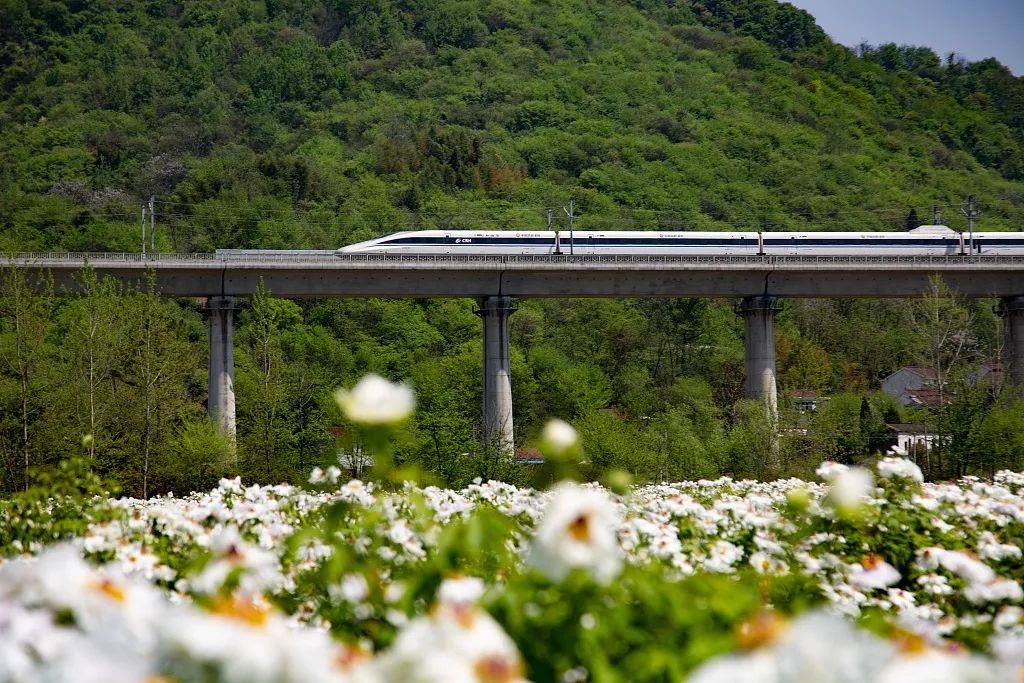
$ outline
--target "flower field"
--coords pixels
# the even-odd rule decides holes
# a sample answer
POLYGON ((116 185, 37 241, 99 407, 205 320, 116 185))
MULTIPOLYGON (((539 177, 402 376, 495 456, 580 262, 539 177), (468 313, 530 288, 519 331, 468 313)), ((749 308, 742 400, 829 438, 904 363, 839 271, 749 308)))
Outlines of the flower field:
MULTIPOLYGON (((62 543, 12 542, 22 553, 0 564, 0 681, 480 681, 485 683, 520 681, 1019 681, 1024 657, 1022 533, 1024 529, 1024 476, 1002 471, 992 480, 923 485, 912 462, 887 458, 870 471, 826 463, 818 472, 825 483, 716 480, 638 487, 619 496, 597 486, 566 483, 544 492, 484 481, 459 491, 409 485, 386 492, 359 481, 307 490, 293 486, 247 487, 228 479, 210 493, 152 499, 99 501, 83 534, 62 543)), ((42 513, 16 523, 45 526, 50 518, 42 513)))

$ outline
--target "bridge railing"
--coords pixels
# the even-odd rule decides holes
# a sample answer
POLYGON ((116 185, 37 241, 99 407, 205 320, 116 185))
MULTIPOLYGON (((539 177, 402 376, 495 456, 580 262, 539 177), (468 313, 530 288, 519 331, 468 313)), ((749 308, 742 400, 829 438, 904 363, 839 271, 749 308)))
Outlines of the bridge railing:
MULTIPOLYGON (((350 254, 336 255, 332 252, 302 253, 262 253, 250 251, 234 253, 162 253, 142 255, 138 253, 55 252, 25 252, 14 255, 15 262, 25 265, 77 267, 86 262, 105 265, 112 263, 166 265, 189 264, 236 264, 256 266, 279 263, 301 265, 361 263, 392 264, 508 264, 513 265, 548 264, 646 264, 745 265, 757 268, 804 265, 821 267, 850 265, 925 266, 944 268, 963 266, 1024 266, 1024 255, 924 256, 896 255, 891 256, 855 255, 598 255, 591 254, 565 255, 534 255, 438 254, 434 255, 396 254, 350 254)), ((0 266, 7 260, 0 256, 0 266)))

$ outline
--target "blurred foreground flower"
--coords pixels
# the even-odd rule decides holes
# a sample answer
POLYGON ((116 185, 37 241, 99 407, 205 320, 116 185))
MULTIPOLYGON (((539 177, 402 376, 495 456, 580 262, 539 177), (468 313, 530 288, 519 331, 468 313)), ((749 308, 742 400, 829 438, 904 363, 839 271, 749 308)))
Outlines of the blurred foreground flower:
POLYGON ((564 482, 556 487, 536 531, 530 555, 530 563, 554 581, 561 581, 575 568, 587 570, 597 582, 606 583, 618 575, 622 565, 621 552, 616 532, 619 521, 615 505, 605 492, 564 482))
POLYGON ((390 649, 381 655, 377 662, 377 669, 386 681, 402 681, 406 683, 524 683, 522 658, 515 644, 492 617, 472 604, 462 602, 450 603, 441 601, 428 616, 416 618, 401 631, 390 649))
POLYGON ((565 453, 576 446, 579 441, 578 433, 571 425, 564 421, 559 419, 551 419, 545 426, 542 433, 542 446, 553 455, 560 455, 565 453))
POLYGON ((878 461, 877 468, 880 476, 885 479, 900 478, 904 478, 919 482, 923 482, 923 474, 918 465, 908 459, 895 457, 887 457, 878 461))
POLYGON ((819 476, 830 484, 829 495, 836 507, 842 510, 855 510, 864 504, 866 498, 874 489, 874 478, 870 471, 860 467, 849 467, 838 463, 826 461, 815 471, 819 476))
POLYGON ((404 383, 393 383, 375 374, 369 374, 362 378, 352 390, 340 389, 335 392, 335 398, 341 410, 346 417, 354 422, 370 425, 383 425, 401 422, 411 414, 415 406, 415 399, 412 389, 404 383))
POLYGON ((868 590, 887 587, 896 584, 900 579, 902 574, 878 555, 872 554, 865 557, 859 565, 855 565, 849 579, 850 583, 858 588, 868 590))
POLYGON ((938 682, 958 683, 1007 682, 1014 680, 1012 668, 966 654, 949 654, 933 651, 901 653, 894 644, 862 630, 840 617, 821 611, 811 611, 793 621, 788 629, 774 629, 768 640, 754 642, 761 646, 747 654, 722 656, 705 663, 692 674, 687 683, 765 682, 778 683, 885 683, 938 682))

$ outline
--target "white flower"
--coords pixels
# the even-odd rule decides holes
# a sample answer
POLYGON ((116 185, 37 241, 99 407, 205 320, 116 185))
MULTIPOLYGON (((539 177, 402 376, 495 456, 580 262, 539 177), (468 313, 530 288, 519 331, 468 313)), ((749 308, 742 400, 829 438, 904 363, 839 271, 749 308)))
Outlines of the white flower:
POLYGON ((335 398, 344 415, 352 421, 367 424, 392 424, 402 421, 411 414, 415 406, 415 399, 412 389, 404 383, 393 383, 375 374, 369 374, 362 378, 352 390, 340 389, 335 392, 335 398))
POLYGON ((705 560, 704 565, 705 569, 714 572, 719 572, 723 573, 731 571, 734 564, 743 557, 743 549, 735 544, 723 540, 719 540, 714 543, 710 549, 705 560))
POLYGON ((906 478, 919 482, 923 482, 923 475, 921 469, 913 462, 904 458, 889 457, 878 460, 877 467, 879 474, 882 478, 889 479, 896 477, 906 478))
POLYGON ((331 465, 327 469, 324 475, 328 483, 335 484, 338 480, 341 474, 341 470, 337 466, 331 465))
POLYGON ((833 481, 836 477, 848 471, 849 467, 845 465, 831 461, 823 461, 816 470, 816 475, 824 481, 829 482, 833 481))
POLYGON ((979 536, 978 553, 983 559, 996 561, 998 562, 1007 559, 1020 559, 1022 555, 1021 548, 1015 545, 999 543, 992 532, 984 532, 979 536))
POLYGON ((329 590, 332 598, 340 599, 353 604, 363 601, 369 595, 369 587, 365 578, 360 574, 355 573, 345 574, 338 586, 330 586, 329 590))
POLYGON ((750 556, 749 561, 750 565, 760 574, 784 574, 788 572, 788 565, 784 561, 769 554, 763 551, 757 551, 750 556))
POLYGON ((564 421, 559 419, 553 419, 548 421, 543 430, 542 437, 542 442, 552 451, 557 454, 563 453, 576 446, 579 440, 578 433, 571 425, 564 421))
POLYGON ((861 589, 868 589, 883 588, 893 585, 899 581, 901 577, 900 573, 891 565, 876 555, 870 555, 860 564, 855 566, 849 577, 850 584, 861 589))
POLYGON ((485 591, 484 581, 476 577, 454 577, 443 580, 438 590, 438 600, 443 603, 455 605, 460 604, 471 604, 476 603, 485 591))
POLYGON ((996 635, 990 640, 989 644, 993 653, 999 661, 1012 666, 1018 667, 1024 667, 1024 633, 1002 633, 996 635))
POLYGON ((980 604, 987 602, 998 602, 1002 601, 1019 602, 1024 598, 1024 591, 1018 583, 1010 579, 998 578, 988 583, 973 583, 967 586, 963 593, 966 598, 973 603, 980 604))
POLYGON ((1010 683, 1016 679, 1008 669, 1004 669, 992 663, 973 656, 961 655, 953 655, 936 651, 929 651, 922 653, 899 656, 892 660, 880 674, 876 680, 880 683, 945 683, 949 682, 966 683, 1010 683))
POLYGON ((929 573, 918 577, 917 582, 922 586, 924 591, 933 595, 948 595, 953 593, 953 588, 950 586, 946 577, 939 574, 929 573))
POLYGON ((777 670, 777 663, 773 653, 769 651, 759 651, 746 655, 726 655, 712 659, 701 666, 687 679, 685 683, 779 683, 780 679, 777 670))
POLYGON ((618 515, 613 503, 603 491, 591 488, 584 488, 571 483, 563 483, 555 488, 533 540, 530 555, 530 563, 553 580, 561 581, 575 568, 587 570, 598 582, 607 583, 619 573, 622 563, 621 552, 616 535, 618 515))
POLYGON ((522 661, 515 644, 494 620, 485 612, 472 605, 465 604, 451 605, 441 603, 429 615, 412 620, 401 630, 391 648, 380 657, 378 665, 384 680, 408 683, 516 683, 522 681, 522 661))
POLYGON ((745 655, 728 655, 710 660, 692 674, 686 683, 862 683, 876 680, 879 671, 891 655, 893 648, 888 644, 851 624, 845 619, 819 611, 811 611, 791 623, 778 640, 745 655))
POLYGON ((870 471, 859 467, 852 467, 841 471, 832 478, 829 492, 837 506, 844 508, 853 508, 858 507, 864 502, 864 498, 872 492, 873 486, 873 476, 870 471))
POLYGON ((945 569, 956 574, 966 581, 971 584, 988 584, 996 579, 995 572, 985 564, 960 551, 950 551, 942 550, 938 555, 939 564, 945 569))

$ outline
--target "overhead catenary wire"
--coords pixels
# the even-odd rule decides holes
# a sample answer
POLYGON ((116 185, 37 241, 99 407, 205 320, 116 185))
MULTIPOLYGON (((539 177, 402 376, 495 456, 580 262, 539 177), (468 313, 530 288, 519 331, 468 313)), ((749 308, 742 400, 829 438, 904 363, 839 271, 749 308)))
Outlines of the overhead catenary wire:
MULTIPOLYGON (((584 229, 633 228, 666 230, 721 229, 731 228, 744 231, 788 231, 833 227, 836 221, 852 217, 871 217, 882 223, 898 224, 905 220, 910 211, 930 212, 934 215, 943 208, 964 206, 952 203, 923 206, 876 207, 818 212, 785 212, 785 217, 765 215, 723 219, 705 218, 695 220, 695 212, 677 209, 656 209, 644 207, 623 207, 613 214, 578 214, 574 211, 571 221, 575 226, 577 220, 584 229)), ((341 228, 362 228, 373 222, 347 212, 337 213, 337 208, 318 206, 286 208, 231 206, 232 200, 214 198, 200 203, 151 198, 149 204, 150 250, 155 249, 155 222, 157 212, 170 229, 186 225, 209 227, 264 221, 294 222, 301 225, 341 228)), ((390 224, 394 230, 423 228, 452 229, 472 227, 491 227, 495 229, 545 229, 550 225, 547 221, 551 207, 495 205, 467 207, 430 207, 413 212, 396 207, 390 224)), ((112 219, 130 219, 132 214, 92 207, 93 214, 112 219)), ((960 227, 963 221, 958 218, 950 227, 960 227)))

